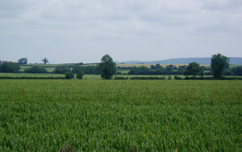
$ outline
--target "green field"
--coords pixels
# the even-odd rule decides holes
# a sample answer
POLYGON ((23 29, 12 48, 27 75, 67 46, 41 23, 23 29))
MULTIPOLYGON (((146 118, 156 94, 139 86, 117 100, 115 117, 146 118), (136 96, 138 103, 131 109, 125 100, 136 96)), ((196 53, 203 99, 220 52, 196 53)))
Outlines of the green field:
POLYGON ((66 151, 70 150, 77 151, 242 151, 242 81, 156 81, 104 80, 87 80, 0 80, 0 151, 66 151))

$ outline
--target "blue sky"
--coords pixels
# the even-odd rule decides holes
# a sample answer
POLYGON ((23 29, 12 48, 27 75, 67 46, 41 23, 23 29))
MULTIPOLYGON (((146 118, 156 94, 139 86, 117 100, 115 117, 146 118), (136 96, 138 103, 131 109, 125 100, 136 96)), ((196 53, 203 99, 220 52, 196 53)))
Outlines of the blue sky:
POLYGON ((20 58, 24 57, 28 58, 29 63, 40 63, 42 58, 47 57, 51 63, 65 63, 82 62, 86 63, 99 62, 103 55, 108 54, 116 61, 127 61, 134 60, 144 61, 161 60, 173 58, 188 57, 210 57, 214 54, 221 53, 229 57, 242 57, 242 0, 90 0, 4 0, 0 0, 0 60, 16 61, 20 58))

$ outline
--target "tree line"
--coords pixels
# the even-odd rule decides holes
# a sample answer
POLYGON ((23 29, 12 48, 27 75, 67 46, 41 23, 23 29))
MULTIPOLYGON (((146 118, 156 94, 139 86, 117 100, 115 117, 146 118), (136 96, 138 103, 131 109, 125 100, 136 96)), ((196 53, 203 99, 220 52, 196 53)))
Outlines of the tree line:
MULTIPOLYGON (((198 75, 202 77, 206 73, 203 71, 210 71, 209 74, 212 74, 216 78, 220 78, 224 75, 235 75, 242 76, 242 66, 234 67, 230 69, 229 66, 229 58, 218 53, 211 57, 211 67, 200 66, 197 62, 193 62, 186 66, 179 66, 178 68, 172 64, 165 67, 165 68, 160 65, 161 64, 151 65, 150 68, 144 66, 140 67, 129 67, 127 68, 119 67, 117 68, 129 69, 131 70, 127 73, 130 75, 183 75, 187 76, 192 75, 194 78, 198 75)), ((72 67, 72 71, 70 66, 56 66, 52 73, 64 74, 69 73, 77 74, 81 72, 80 76, 81 75, 86 74, 100 74, 102 78, 106 79, 110 79, 115 74, 117 74, 116 64, 110 56, 106 54, 101 58, 101 62, 95 66, 91 65, 92 66, 79 66, 84 64, 80 63, 72 67)), ((0 65, 0 72, 15 73, 19 72, 20 68, 19 64, 13 63, 4 63, 0 65)), ((48 71, 42 67, 34 66, 23 71, 29 73, 48 73, 48 71)), ((23 64, 27 63, 27 58, 22 58, 17 62, 23 64)), ((48 60, 45 58, 43 62, 47 63, 48 60)))

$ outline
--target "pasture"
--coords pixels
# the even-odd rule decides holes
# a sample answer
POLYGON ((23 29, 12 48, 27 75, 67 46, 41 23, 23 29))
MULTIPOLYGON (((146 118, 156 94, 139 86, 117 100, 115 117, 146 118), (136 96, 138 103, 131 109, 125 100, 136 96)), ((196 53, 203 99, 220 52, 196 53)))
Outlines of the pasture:
POLYGON ((151 80, 147 81, 113 80, 87 80, 0 80, 0 151, 64 151, 70 149, 74 151, 242 151, 242 81, 164 81, 151 80))

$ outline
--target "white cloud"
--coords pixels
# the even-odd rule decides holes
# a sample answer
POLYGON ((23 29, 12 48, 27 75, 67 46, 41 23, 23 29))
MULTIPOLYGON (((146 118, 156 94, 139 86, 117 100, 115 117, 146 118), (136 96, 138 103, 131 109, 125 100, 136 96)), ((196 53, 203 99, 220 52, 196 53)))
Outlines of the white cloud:
POLYGON ((97 62, 105 53, 111 53, 115 60, 123 61, 128 60, 158 60, 176 57, 205 56, 210 56, 215 53, 223 53, 228 56, 242 56, 240 52, 242 37, 241 39, 242 11, 242 0, 236 0, 151 0, 122 0, 118 1, 102 0, 74 0, 70 1, 64 0, 7 0, 0 0, 0 50, 1 56, 5 59, 17 60, 23 56, 27 56, 30 62, 34 62, 40 58, 51 56, 53 62, 79 62, 80 60, 84 62, 97 62), (56 58, 57 53, 62 54, 56 58), (68 54, 69 58, 65 58, 68 54), (72 56, 70 54, 77 54, 72 56))

